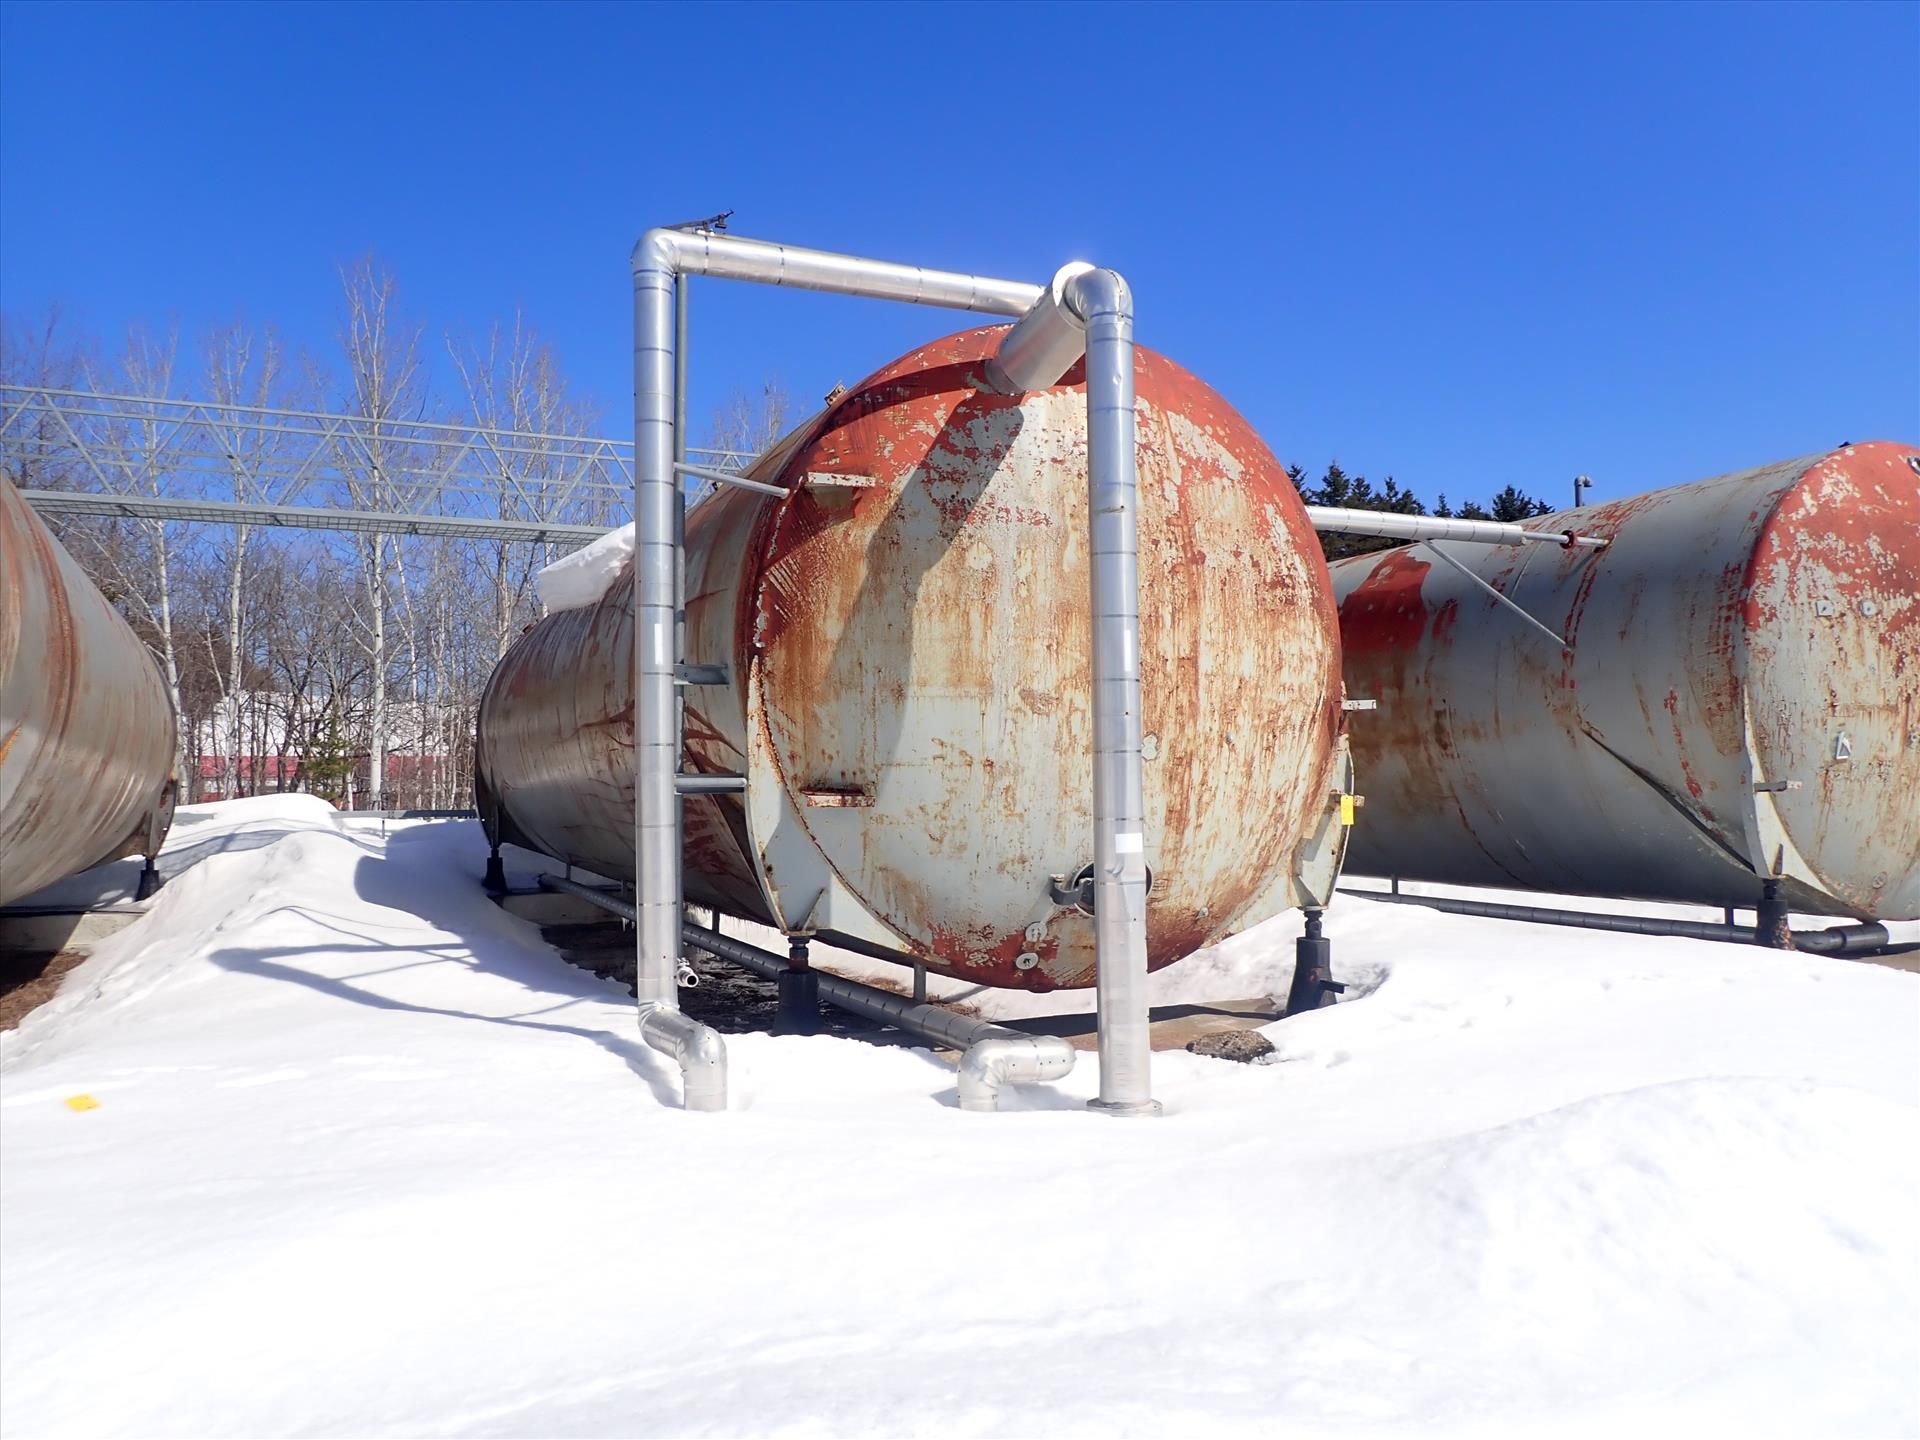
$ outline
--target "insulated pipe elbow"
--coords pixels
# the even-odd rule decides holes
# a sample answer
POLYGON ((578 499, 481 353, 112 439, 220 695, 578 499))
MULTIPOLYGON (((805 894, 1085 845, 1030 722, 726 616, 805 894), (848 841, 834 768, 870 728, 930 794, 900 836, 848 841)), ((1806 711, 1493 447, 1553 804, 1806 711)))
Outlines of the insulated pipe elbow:
POLYGON ((1067 290, 1074 281, 1094 268, 1085 262, 1072 262, 1060 269, 1034 305, 1010 328, 986 366, 986 381, 998 393, 1011 396, 1055 385, 1086 352, 1086 323, 1067 301, 1067 290))
POLYGON ((636 275, 646 271, 663 271, 671 273, 677 270, 679 258, 688 236, 683 232, 656 227, 645 232, 636 243, 630 258, 631 268, 636 275))
POLYGON ((960 1109, 980 1113, 997 1111, 1001 1088, 1008 1084, 1040 1083, 1061 1078, 1072 1070, 1076 1053, 1066 1041, 1055 1037, 994 1037, 977 1041, 965 1051, 960 1064, 958 1084, 960 1109))
POLYGON ((1064 285, 1064 303, 1084 326, 1091 326, 1097 318, 1108 317, 1124 321, 1130 327, 1134 317, 1134 306, 1130 288, 1124 278, 1113 270, 1088 267, 1073 274, 1064 285))
POLYGON ((640 1017, 641 1037, 650 1047, 674 1059, 682 1071, 684 1108, 691 1112, 713 1112, 727 1109, 727 1062, 724 1042, 716 1031, 665 1005, 642 1005, 640 1017))

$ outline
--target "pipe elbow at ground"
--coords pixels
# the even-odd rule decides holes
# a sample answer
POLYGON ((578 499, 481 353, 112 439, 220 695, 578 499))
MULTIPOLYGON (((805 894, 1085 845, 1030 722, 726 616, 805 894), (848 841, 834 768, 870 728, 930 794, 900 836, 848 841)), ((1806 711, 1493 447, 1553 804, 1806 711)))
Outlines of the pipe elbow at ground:
POLYGON ((980 1039, 966 1050, 959 1065, 959 1100, 961 1109, 980 1113, 998 1110, 1000 1092, 1005 1085, 1048 1082, 1063 1077, 1072 1070, 1076 1053, 1067 1042, 1056 1037, 1006 1037, 980 1039))
POLYGON ((643 1008, 640 1019, 641 1036, 649 1047, 672 1058, 682 1071, 684 1106, 688 1111, 722 1111, 727 1106, 727 1060, 724 1042, 715 1030, 691 1019, 677 1009, 654 1004, 643 1008))

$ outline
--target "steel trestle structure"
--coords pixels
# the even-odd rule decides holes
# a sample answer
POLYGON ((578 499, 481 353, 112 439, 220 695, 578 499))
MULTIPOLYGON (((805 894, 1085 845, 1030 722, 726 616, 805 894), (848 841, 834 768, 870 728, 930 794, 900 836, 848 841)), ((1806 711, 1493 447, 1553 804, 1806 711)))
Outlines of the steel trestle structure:
MULTIPOLYGON (((0 462, 39 513, 543 543, 576 547, 627 521, 633 481, 631 443, 592 436, 32 386, 0 385, 0 462)), ((753 457, 729 449, 694 450, 709 470, 723 474, 744 466, 753 457)))

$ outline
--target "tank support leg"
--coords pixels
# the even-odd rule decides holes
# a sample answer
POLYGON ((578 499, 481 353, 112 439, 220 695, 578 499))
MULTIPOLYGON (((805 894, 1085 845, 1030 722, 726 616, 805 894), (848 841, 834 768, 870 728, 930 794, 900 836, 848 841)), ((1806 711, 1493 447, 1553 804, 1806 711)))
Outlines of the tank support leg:
MULTIPOLYGON (((143 901, 152 897, 161 887, 161 877, 157 867, 157 855, 161 847, 163 819, 158 810, 148 816, 147 827, 147 843, 143 868, 137 880, 135 899, 143 901)), ((166 814, 170 816, 172 807, 170 801, 167 806, 166 814)))
POLYGON ((809 965, 809 944, 805 938, 794 937, 789 940, 788 968, 778 978, 778 1001, 775 1028, 775 1034, 812 1035, 818 1033, 821 1018, 818 975, 809 965))
POLYGON ((1763 883, 1763 897, 1756 911, 1755 943, 1772 948, 1792 950, 1794 946, 1786 903, 1779 895, 1779 881, 1769 879, 1763 883))
POLYGON ((1323 934, 1323 909, 1309 908, 1304 911, 1306 931, 1296 942, 1296 962, 1285 1013, 1289 1016, 1335 1003, 1335 996, 1344 991, 1345 985, 1330 978, 1330 941, 1323 934))
POLYGON ((483 887, 488 893, 496 896, 505 894, 508 888, 501 851, 501 822, 498 806, 489 793, 486 812, 482 817, 484 833, 489 843, 490 851, 483 879, 483 887))

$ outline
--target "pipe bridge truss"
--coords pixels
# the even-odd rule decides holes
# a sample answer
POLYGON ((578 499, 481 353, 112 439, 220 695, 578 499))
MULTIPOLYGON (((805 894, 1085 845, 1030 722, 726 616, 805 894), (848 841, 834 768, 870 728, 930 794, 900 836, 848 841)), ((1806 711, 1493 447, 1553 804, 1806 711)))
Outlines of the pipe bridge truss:
MULTIPOLYGON (((19 385, 0 385, 0 468, 39 513, 543 543, 571 549, 632 518, 633 444, 600 437, 19 385)), ((710 471, 733 472, 753 458, 735 450, 692 450, 710 471)))

